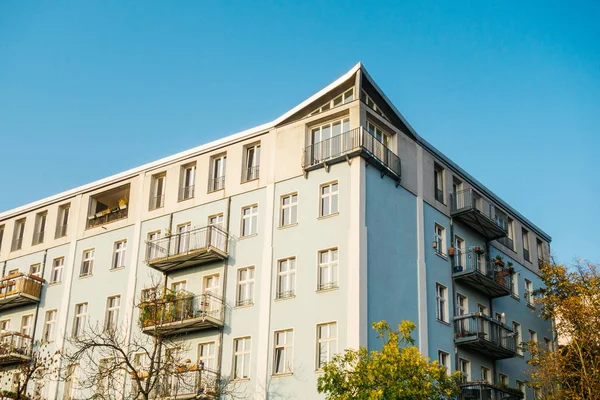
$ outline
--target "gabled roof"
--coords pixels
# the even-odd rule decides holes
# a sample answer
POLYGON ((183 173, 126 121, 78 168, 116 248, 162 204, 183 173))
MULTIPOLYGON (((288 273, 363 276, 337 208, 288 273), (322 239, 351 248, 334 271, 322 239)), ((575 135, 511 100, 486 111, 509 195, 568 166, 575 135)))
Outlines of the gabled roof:
POLYGON ((47 205, 65 200, 81 193, 92 191, 110 183, 132 177, 144 171, 184 160, 191 157, 211 150, 267 131, 290 120, 291 118, 343 84, 360 73, 359 81, 362 87, 355 90, 356 98, 360 98, 361 88, 370 85, 381 98, 393 113, 391 122, 407 135, 411 137, 424 148, 488 197, 504 208, 546 240, 550 241, 551 237, 510 206, 477 180, 425 140, 421 138, 368 73, 362 63, 358 62, 350 70, 330 84, 279 117, 272 121, 231 135, 208 143, 111 176, 46 198, 35 202, 0 213, 0 221, 47 205))

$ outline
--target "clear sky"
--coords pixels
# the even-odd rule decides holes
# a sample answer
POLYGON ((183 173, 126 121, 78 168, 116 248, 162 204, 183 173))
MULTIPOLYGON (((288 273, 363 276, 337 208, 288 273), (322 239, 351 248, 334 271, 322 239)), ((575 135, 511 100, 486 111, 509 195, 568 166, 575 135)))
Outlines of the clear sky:
POLYGON ((286 2, 132 1, 7 1, 0 1, 0 212, 272 120, 328 84, 360 60, 417 132, 553 237, 552 249, 562 262, 581 256, 600 262, 600 161, 598 157, 600 110, 600 1, 406 1, 286 2))

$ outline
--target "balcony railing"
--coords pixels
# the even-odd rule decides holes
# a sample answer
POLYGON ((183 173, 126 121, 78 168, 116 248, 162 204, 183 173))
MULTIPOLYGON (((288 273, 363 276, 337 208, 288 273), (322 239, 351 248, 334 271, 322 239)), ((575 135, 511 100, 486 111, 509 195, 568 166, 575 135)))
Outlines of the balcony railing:
POLYGON ((483 235, 488 240, 498 239, 507 235, 507 227, 503 220, 496 218, 495 206, 472 189, 466 189, 450 195, 451 199, 451 213, 452 217, 468 225, 473 229, 483 235))
POLYGON ((225 176, 220 176, 215 178, 211 178, 209 181, 209 192, 212 192, 224 189, 225 185, 225 176))
POLYGON ((149 209, 152 210, 159 209, 157 208, 162 208, 164 205, 164 200, 165 196, 166 195, 162 194, 160 195, 151 197, 149 209))
POLYGON ((43 243, 44 239, 45 232, 43 231, 35 233, 34 233, 33 237, 32 244, 35 245, 43 243))
POLYGON ((198 295, 185 291, 174 292, 168 291, 165 295, 158 299, 141 302, 138 306, 140 310, 140 323, 142 330, 146 333, 157 332, 164 335, 174 334, 223 326, 225 305, 223 298, 211 292, 198 295))
POLYGON ((180 201, 190 199, 194 197, 195 186, 194 185, 190 185, 188 186, 180 187, 179 198, 180 201))
POLYGON ((122 206, 118 206, 114 208, 105 210, 88 217, 87 226, 88 229, 100 226, 117 221, 123 219, 127 218, 128 214, 128 209, 126 204, 122 206))
POLYGON ((502 260, 489 259, 486 253, 481 250, 474 249, 467 252, 462 252, 456 250, 454 256, 454 266, 453 277, 458 281, 468 285, 487 294, 493 298, 509 295, 512 290, 512 281, 511 276, 515 270, 506 266, 502 260))
POLYGON ((30 360, 31 356, 31 351, 32 339, 30 336, 17 332, 5 332, 0 334, 0 365, 26 361, 30 360))
POLYGON ((211 225, 206 227, 195 229, 185 232, 168 236, 151 241, 147 241, 146 256, 146 261, 149 266, 164 272, 171 271, 193 265, 222 260, 228 258, 228 233, 220 227, 211 225))
POLYGON ((502 237, 496 240, 498 241, 498 242, 511 250, 515 251, 514 250, 514 240, 507 236, 506 237, 502 237))
POLYGON ((41 292, 44 281, 42 278, 31 274, 27 275, 20 273, 3 277, 0 281, 0 309, 26 304, 40 302, 41 292))
POLYGON ((455 342, 458 346, 463 346, 468 349, 481 352, 495 359, 501 359, 515 357, 517 349, 516 333, 498 321, 491 318, 480 313, 454 316, 455 342))
POLYGON ((494 385, 487 382, 469 382, 460 386, 461 392, 459 399, 462 400, 518 400, 523 399, 524 396, 522 392, 515 388, 511 388, 498 385, 494 385))
POLYGON ((63 237, 67 235, 67 231, 68 225, 64 224, 66 225, 60 225, 56 227, 55 236, 55 238, 59 238, 63 237))
POLYGON ((445 203, 444 194, 443 190, 436 188, 435 191, 435 198, 438 202, 445 203))
POLYGON ((22 237, 20 238, 14 238, 12 242, 11 249, 11 251, 16 251, 21 249, 22 247, 23 238, 22 237))
POLYGON ((401 162, 399 157, 395 154, 363 127, 359 127, 332 137, 328 139, 309 145, 304 150, 303 163, 303 167, 305 171, 316 169, 333 163, 342 162, 348 158, 359 155, 370 161, 373 165, 384 173, 389 175, 394 179, 399 181, 401 176, 401 162))
POLYGON ((258 179, 259 177, 259 166, 253 166, 255 167, 250 167, 243 169, 242 174, 242 183, 258 179))

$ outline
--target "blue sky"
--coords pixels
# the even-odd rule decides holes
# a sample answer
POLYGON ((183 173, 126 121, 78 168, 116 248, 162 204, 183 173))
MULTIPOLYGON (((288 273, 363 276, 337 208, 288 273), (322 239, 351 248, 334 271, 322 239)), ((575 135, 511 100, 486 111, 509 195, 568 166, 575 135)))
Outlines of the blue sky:
POLYGON ((134 2, 112 1, 58 2, 2 1, 0 5, 0 146, 2 150, 0 212, 274 119, 348 70, 360 60, 420 135, 424 137, 553 237, 553 252, 566 263, 579 256, 600 262, 600 247, 597 243, 600 215, 600 163, 598 155, 600 118, 600 2, 509 1, 416 2, 271 2, 145 1, 134 2))

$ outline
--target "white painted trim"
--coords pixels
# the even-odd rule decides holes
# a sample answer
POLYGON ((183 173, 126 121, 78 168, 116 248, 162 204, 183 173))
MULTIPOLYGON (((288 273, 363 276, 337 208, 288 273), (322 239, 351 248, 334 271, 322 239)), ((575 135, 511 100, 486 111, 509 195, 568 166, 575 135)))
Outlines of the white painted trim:
POLYGON ((428 357, 428 323, 427 300, 427 282, 425 256, 424 204, 423 193, 424 193, 423 182, 424 178, 423 173, 423 148, 417 145, 417 196, 416 200, 417 234, 417 279, 418 301, 418 338, 419 350, 424 356, 428 357))

